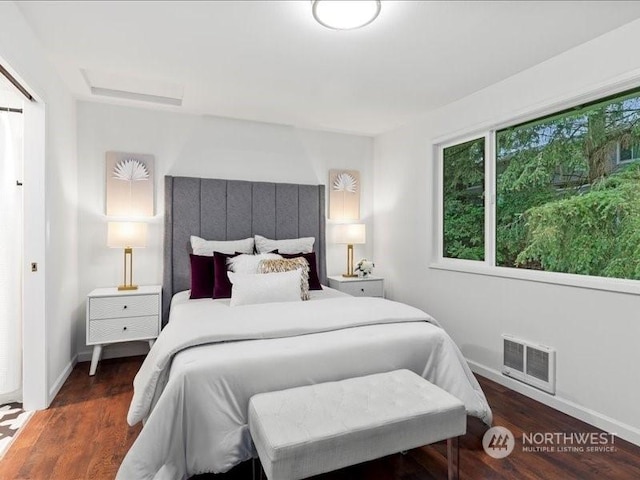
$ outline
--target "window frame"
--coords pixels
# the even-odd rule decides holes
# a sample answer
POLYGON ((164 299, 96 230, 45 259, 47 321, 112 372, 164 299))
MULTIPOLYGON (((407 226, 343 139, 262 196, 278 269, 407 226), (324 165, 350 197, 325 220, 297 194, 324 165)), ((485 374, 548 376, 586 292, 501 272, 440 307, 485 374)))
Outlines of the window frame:
POLYGON ((497 183, 496 170, 496 133, 500 130, 513 127, 562 112, 575 107, 604 100, 638 88, 640 84, 640 73, 636 75, 577 95, 552 102, 496 122, 489 122, 469 129, 467 133, 442 136, 433 139, 432 148, 433 160, 432 164, 433 198, 433 250, 429 268, 470 274, 537 282, 545 284, 561 285, 620 293, 640 295, 640 280, 625 279, 515 268, 496 265, 496 214, 495 207, 497 183), (443 153, 445 148, 485 137, 485 143, 485 253, 483 261, 444 257, 444 201, 443 176, 444 172, 443 153))
POLYGON ((489 143, 490 141, 488 132, 481 134, 473 134, 462 137, 450 142, 434 145, 439 160, 437 163, 437 175, 436 202, 436 242, 434 242, 435 252, 441 262, 447 265, 464 267, 465 265, 470 268, 474 265, 480 263, 486 263, 489 258, 487 255, 487 245, 488 241, 487 236, 489 225, 487 213, 489 209, 487 190, 488 177, 487 173, 488 165, 489 143), (444 179, 444 150, 449 147, 468 142, 478 140, 484 138, 484 200, 485 218, 484 233, 485 237, 484 252, 484 261, 444 257, 444 193, 443 189, 444 179))

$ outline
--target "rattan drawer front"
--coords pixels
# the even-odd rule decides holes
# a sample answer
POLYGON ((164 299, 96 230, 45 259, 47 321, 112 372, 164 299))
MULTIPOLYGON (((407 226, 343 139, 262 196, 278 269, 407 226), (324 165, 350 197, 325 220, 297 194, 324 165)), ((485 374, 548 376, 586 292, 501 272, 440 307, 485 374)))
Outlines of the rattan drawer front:
POLYGON ((349 282, 345 282, 340 286, 340 290, 345 293, 355 296, 372 297, 383 297, 383 281, 351 281, 349 282))
POLYGON ((159 297, 156 295, 138 295, 130 296, 105 297, 91 298, 89 312, 90 320, 139 316, 159 315, 159 297))
POLYGON ((88 338, 90 343, 104 343, 125 341, 154 338, 159 334, 158 328, 159 316, 150 316, 126 318, 118 318, 89 321, 89 334, 88 338))

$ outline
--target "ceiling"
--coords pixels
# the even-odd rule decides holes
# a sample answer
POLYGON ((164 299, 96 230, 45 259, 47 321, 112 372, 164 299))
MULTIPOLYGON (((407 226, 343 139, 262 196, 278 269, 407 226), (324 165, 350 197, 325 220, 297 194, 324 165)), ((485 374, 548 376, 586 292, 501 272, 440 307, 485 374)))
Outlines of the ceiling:
POLYGON ((334 131, 374 135, 396 128, 422 113, 459 99, 640 17, 640 2, 589 1, 577 2, 553 1, 471 1, 465 2, 383 1, 380 17, 367 27, 352 31, 334 31, 321 26, 313 20, 309 0, 292 1, 66 2, 62 1, 18 2, 18 6, 39 38, 61 76, 76 97, 82 99, 283 124, 334 131), (182 106, 159 105, 137 100, 121 100, 92 94, 82 70, 109 78, 114 76, 147 87, 153 96, 156 87, 163 85, 182 96, 182 106))

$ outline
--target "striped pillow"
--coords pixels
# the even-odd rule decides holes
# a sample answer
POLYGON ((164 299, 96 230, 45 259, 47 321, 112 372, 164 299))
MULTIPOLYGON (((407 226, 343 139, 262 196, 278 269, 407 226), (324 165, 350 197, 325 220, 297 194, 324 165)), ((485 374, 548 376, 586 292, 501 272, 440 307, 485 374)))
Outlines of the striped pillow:
POLYGON ((262 273, 266 274, 271 273, 285 272, 300 269, 301 271, 301 300, 309 300, 309 265, 306 259, 301 257, 290 259, 272 259, 262 260, 259 264, 258 269, 258 273, 262 273))

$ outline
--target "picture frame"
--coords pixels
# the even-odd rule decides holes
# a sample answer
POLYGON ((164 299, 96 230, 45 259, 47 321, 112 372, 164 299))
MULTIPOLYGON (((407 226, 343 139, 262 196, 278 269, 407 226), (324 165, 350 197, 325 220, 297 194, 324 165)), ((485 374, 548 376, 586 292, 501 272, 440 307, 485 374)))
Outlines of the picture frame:
POLYGON ((121 217, 154 217, 154 156, 149 154, 143 154, 109 151, 106 155, 106 215, 121 217))

